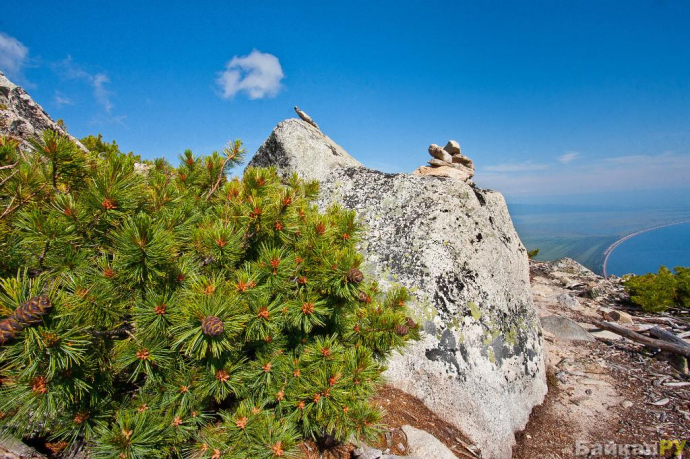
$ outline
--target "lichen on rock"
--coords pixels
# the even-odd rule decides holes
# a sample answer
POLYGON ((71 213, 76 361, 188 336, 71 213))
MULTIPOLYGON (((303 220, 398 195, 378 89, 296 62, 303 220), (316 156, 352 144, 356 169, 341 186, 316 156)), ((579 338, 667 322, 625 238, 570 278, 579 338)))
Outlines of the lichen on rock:
MULTIPOLYGON (((335 202, 356 211, 366 230, 359 249, 365 254, 364 271, 385 285, 402 284, 414 292, 414 320, 423 327, 422 339, 391 359, 386 374, 389 384, 419 398, 434 412, 463 431, 480 447, 484 458, 510 457, 515 431, 523 428, 534 405, 541 403, 546 392, 546 384, 540 326, 532 305, 527 254, 515 231, 502 194, 477 188, 468 180, 431 175, 385 173, 365 168, 329 138, 300 120, 285 120, 278 125, 257 152, 249 165, 275 166, 285 178, 295 172, 321 182, 321 191, 317 203, 322 209, 335 202)), ((461 156, 460 147, 450 142, 444 152, 461 156)))

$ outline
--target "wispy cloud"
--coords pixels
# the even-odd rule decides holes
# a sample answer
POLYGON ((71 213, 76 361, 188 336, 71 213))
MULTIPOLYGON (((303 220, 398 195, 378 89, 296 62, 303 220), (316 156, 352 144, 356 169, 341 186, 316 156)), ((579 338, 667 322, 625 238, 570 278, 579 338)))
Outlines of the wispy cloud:
POLYGON ((216 81, 221 90, 221 97, 229 99, 241 92, 246 93, 250 100, 275 97, 281 88, 281 81, 284 75, 281 65, 277 57, 267 53, 263 53, 255 49, 247 56, 234 56, 226 65, 225 70, 220 73, 216 81))
POLYGON ((68 105, 74 105, 74 101, 57 90, 54 95, 54 101, 58 107, 62 107, 68 105))
POLYGON ((87 71, 73 61, 72 57, 70 56, 54 65, 55 69, 65 78, 84 81, 92 87, 94 97, 98 104, 106 111, 109 115, 113 108, 113 104, 111 100, 113 92, 105 87, 110 81, 109 77, 103 72, 92 73, 87 71))
POLYGON ((561 162, 561 163, 566 164, 570 163, 576 159, 576 158, 580 156, 578 152, 566 152, 557 159, 561 162))
POLYGON ((679 156, 674 152, 665 152, 658 155, 633 155, 614 157, 605 159, 606 162, 611 163, 624 165, 625 164, 667 164, 676 162, 679 156))
POLYGON ((23 80, 23 70, 27 63, 29 52, 28 48, 15 38, 0 31, 0 71, 4 72, 9 78, 23 80))
POLYGON ((482 186, 490 187, 512 196, 547 195, 640 190, 669 189, 688 189, 688 177, 690 177, 690 154, 668 153, 656 155, 634 155, 610 158, 604 158, 581 163, 572 164, 567 167, 550 168, 547 174, 536 170, 531 172, 519 173, 508 170, 479 170, 475 177, 475 182, 482 186))
POLYGON ((490 172, 506 173, 509 172, 528 172, 544 170, 548 169, 550 167, 546 164, 542 164, 527 162, 523 163, 502 163, 502 164, 486 166, 483 170, 490 172))

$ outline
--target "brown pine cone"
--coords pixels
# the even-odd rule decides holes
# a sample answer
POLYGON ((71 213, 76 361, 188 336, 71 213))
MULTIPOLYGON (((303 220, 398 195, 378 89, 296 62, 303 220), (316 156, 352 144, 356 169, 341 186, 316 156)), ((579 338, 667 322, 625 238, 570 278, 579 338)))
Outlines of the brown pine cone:
POLYGON ((17 332, 21 331, 24 327, 12 316, 1 321, 0 322, 0 346, 14 339, 17 332))
POLYGON ((43 317, 52 306, 50 301, 44 294, 39 296, 33 297, 16 309, 12 316, 15 320, 24 326, 40 323, 43 317))
POLYGON ((221 335, 224 331, 224 325, 221 319, 215 316, 209 316, 204 318, 201 325, 202 331, 205 335, 209 336, 214 337, 221 335))
POLYGON ((358 283, 362 282, 364 277, 362 272, 356 268, 352 268, 348 271, 347 275, 347 279, 351 282, 354 283, 358 283))
POLYGON ((408 334, 409 332, 409 330, 407 326, 403 325, 397 325, 395 328, 395 333, 400 336, 404 336, 408 334))
POLYGON ((410 317, 406 317, 406 324, 409 329, 416 329, 418 326, 418 324, 410 317))

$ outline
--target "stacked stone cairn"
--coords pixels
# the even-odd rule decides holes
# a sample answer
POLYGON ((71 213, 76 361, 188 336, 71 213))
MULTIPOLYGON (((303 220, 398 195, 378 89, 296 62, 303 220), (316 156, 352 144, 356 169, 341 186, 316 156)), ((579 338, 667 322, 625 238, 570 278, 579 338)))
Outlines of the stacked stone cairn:
POLYGON ((461 148, 458 142, 454 140, 450 140, 443 148, 435 144, 431 144, 428 150, 432 158, 429 162, 429 166, 422 166, 415 170, 412 174, 421 175, 429 175, 447 177, 463 181, 473 185, 472 178, 474 175, 474 166, 471 159, 462 155, 461 148))

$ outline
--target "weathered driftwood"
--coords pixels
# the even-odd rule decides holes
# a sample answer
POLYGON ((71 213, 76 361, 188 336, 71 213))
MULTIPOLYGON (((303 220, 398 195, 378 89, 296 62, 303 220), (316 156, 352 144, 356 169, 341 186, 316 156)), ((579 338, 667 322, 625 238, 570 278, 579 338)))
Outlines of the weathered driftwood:
POLYGON ((658 327, 655 327, 648 330, 648 333, 653 337, 667 341, 678 345, 684 347, 690 348, 690 344, 689 344, 674 334, 658 327))
POLYGON ((690 357, 690 347, 682 346, 658 339, 650 338, 620 326, 608 322, 600 321, 593 321, 594 325, 625 337, 646 346, 653 347, 686 357, 690 357))

